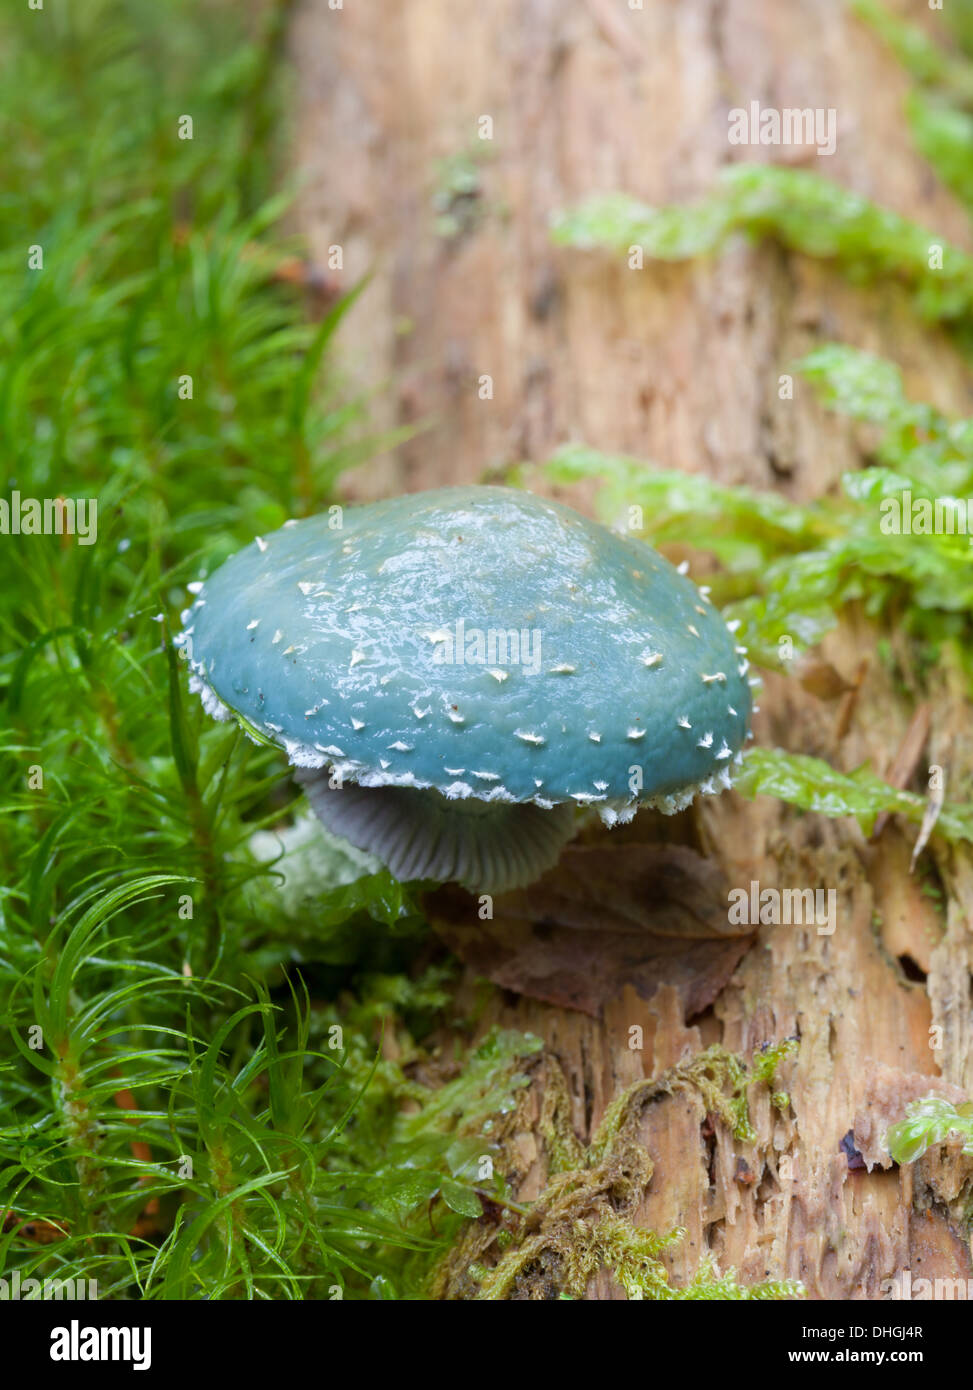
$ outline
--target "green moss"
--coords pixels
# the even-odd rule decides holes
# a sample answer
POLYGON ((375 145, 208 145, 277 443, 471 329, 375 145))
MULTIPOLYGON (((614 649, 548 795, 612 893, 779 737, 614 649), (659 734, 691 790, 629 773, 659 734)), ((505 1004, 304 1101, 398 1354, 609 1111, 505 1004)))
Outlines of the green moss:
POLYGON ((476 139, 468 147, 437 162, 435 170, 435 189, 433 195, 433 206, 435 213, 435 228, 438 235, 447 240, 469 233, 481 222, 486 212, 483 198, 482 175, 482 164, 492 156, 492 142, 476 139))
POLYGON ((541 1115, 538 1127, 544 1142, 549 1175, 567 1172, 583 1167, 586 1161, 585 1149, 576 1135, 571 1120, 571 1104, 563 1072, 559 1066, 553 1065, 547 1069, 541 1115))
POLYGON ((776 1044, 766 1044, 755 1056, 751 1065, 750 1078, 753 1083, 766 1085, 771 1088, 771 1100, 776 1109, 783 1111, 790 1106, 790 1097, 786 1091, 774 1090, 772 1084, 778 1067, 785 1058, 796 1055, 799 1049, 799 1044, 796 1038, 787 1038, 776 1044))
POLYGON ((658 1081, 642 1080, 635 1083, 611 1103, 592 1143, 591 1152, 596 1159, 602 1157, 631 1123, 633 1113, 650 1097, 671 1093, 678 1088, 696 1091, 702 1098, 706 1111, 717 1116, 737 1139, 751 1144, 756 1138, 749 1119, 748 1086, 757 1079, 768 1082, 778 1061, 792 1050, 790 1043, 781 1043, 774 1052, 769 1070, 765 1057, 756 1063, 760 1070, 759 1078, 737 1055, 715 1045, 669 1071, 658 1081))
POLYGON ((968 208, 973 208, 973 160, 969 157, 973 146, 973 116, 969 112, 952 107, 921 92, 910 94, 907 108, 911 130, 918 149, 934 168, 941 179, 968 208))
MULTIPOLYGON (((850 0, 852 11, 865 22, 889 45, 904 68, 920 83, 934 87, 947 96, 964 104, 973 104, 973 64, 947 52, 918 26, 902 19, 879 0, 850 0)), ((951 23, 961 22, 961 7, 946 5, 951 23), (955 18, 951 13, 955 8, 957 12, 955 18)))
POLYGON ((428 930, 401 884, 300 840, 287 764, 277 751, 206 719, 187 697, 185 671, 168 642, 192 581, 259 533, 334 502, 341 473, 375 451, 361 407, 343 400, 327 350, 349 296, 321 316, 279 270, 305 254, 278 226, 289 201, 271 182, 278 141, 287 137, 277 64, 288 0, 241 6, 206 0, 86 0, 85 5, 5 6, 0 17, 0 76, 20 133, 7 143, 0 215, 0 425, 5 447, 5 496, 93 498, 98 508, 98 543, 83 547, 67 536, 5 536, 0 547, 0 1007, 4 1042, 0 1057, 0 1272, 98 1279, 101 1298, 246 1298, 415 1297, 458 1230, 504 1189, 479 1180, 473 1160, 497 1152, 493 1128, 516 1103, 538 1044, 503 1034, 469 1051, 470 1021, 448 1017, 453 967, 428 961, 428 930), (43 248, 43 269, 28 268, 29 245, 43 248), (193 116, 193 139, 178 138, 181 114, 193 116), (441 1026, 450 1056, 431 1041, 441 1026))
POLYGON ((654 208, 622 194, 595 197, 556 218, 552 232, 556 243, 583 248, 603 247, 624 258, 635 245, 650 259, 680 261, 717 252, 733 232, 743 232, 757 239, 770 237, 794 251, 835 262, 847 276, 860 283, 896 278, 909 288, 916 311, 927 320, 958 321, 968 316, 973 306, 973 258, 931 231, 814 173, 771 166, 735 165, 722 174, 713 193, 694 204, 654 208), (941 248, 942 268, 933 268, 932 247, 941 248))
MULTIPOLYGON (((773 796, 806 810, 832 817, 852 815, 858 819, 866 833, 870 832, 879 813, 895 813, 919 826, 927 810, 925 799, 916 793, 904 792, 890 786, 864 766, 849 774, 838 772, 821 760, 777 749, 755 748, 746 756, 744 765, 735 784, 742 794, 752 797, 763 795, 773 796)), ((954 804, 944 805, 937 822, 938 833, 953 841, 973 842, 973 806, 954 804)))
POLYGON ((884 1140, 894 1161, 900 1164, 914 1163, 932 1147, 945 1141, 951 1133, 964 1139, 962 1154, 973 1158, 973 1101, 957 1105, 939 1096, 931 1095, 907 1105, 906 1118, 890 1127, 884 1140))
MULTIPOLYGON (((589 1147, 584 1150, 571 1129, 564 1076, 552 1057, 544 1060, 545 1101, 540 1126, 548 1159, 549 1184, 524 1215, 512 1217, 503 1242, 482 1226, 467 1231, 443 1263, 432 1286, 438 1297, 487 1299, 581 1297, 594 1274, 606 1269, 632 1298, 658 1300, 753 1299, 800 1297, 804 1289, 794 1281, 772 1281, 740 1286, 733 1270, 719 1275, 712 1260, 705 1259, 686 1286, 674 1286, 662 1257, 685 1237, 681 1228, 662 1235, 636 1226, 633 1219, 653 1174, 653 1162, 640 1137, 644 1108, 681 1089, 698 1095, 706 1112, 723 1122, 738 1141, 752 1143, 757 1139, 749 1115, 748 1093, 754 1085, 771 1087, 780 1062, 795 1051, 796 1043, 789 1039, 766 1047, 749 1066, 724 1048, 712 1047, 654 1080, 639 1080, 610 1105, 589 1147)), ((773 1103, 783 1108, 788 1102, 785 1092, 773 1092, 773 1103)))

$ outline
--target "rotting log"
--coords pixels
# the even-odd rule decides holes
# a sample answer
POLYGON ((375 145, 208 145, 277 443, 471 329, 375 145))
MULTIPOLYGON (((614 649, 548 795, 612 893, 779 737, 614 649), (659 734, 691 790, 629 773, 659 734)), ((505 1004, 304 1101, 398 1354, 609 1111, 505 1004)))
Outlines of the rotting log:
MULTIPOLYGON (((820 341, 839 340, 895 359, 911 394, 954 414, 968 413, 970 374, 945 333, 919 324, 900 285, 851 286, 825 264, 738 239, 714 260, 633 270, 606 257, 554 249, 548 233, 551 214, 593 193, 620 190, 660 205, 705 193, 722 166, 742 158, 780 161, 806 151, 732 147, 727 140, 727 108, 749 103, 837 109, 837 152, 809 163, 831 178, 968 247, 968 221, 913 149, 902 110, 909 82, 888 51, 835 0, 645 0, 641 11, 605 0, 506 0, 458 9, 447 0, 328 7, 324 0, 303 0, 290 39, 298 73, 296 161, 305 180, 298 218, 320 263, 339 244, 349 285, 369 269, 374 279, 342 329, 349 378, 373 390, 385 425, 426 424, 417 436, 349 482, 358 497, 480 479, 572 439, 802 500, 822 495, 867 453, 868 437, 823 410, 799 382, 792 400, 778 399, 778 375, 820 341), (489 151, 474 154, 481 115, 494 122, 489 151), (477 391, 482 375, 493 378, 492 400, 477 391)), ((627 987, 596 1017, 498 991, 482 1020, 535 1032, 546 1044, 509 1145, 519 1197, 538 1197, 551 1169, 551 1111, 566 1112, 580 1154, 625 1088, 664 1076, 714 1043, 748 1059, 765 1043, 796 1035, 800 1052, 781 1071, 790 1106, 775 1110, 764 1087, 752 1089, 754 1143, 741 1144, 692 1087, 640 1091, 638 1137, 650 1162, 632 1220, 659 1233, 684 1225, 687 1238, 664 1255, 679 1283, 710 1253, 744 1281, 800 1278, 812 1296, 874 1299, 897 1273, 969 1277, 973 1266, 957 1220, 972 1180, 956 1153, 927 1157, 913 1170, 891 1168, 880 1138, 905 1101, 936 1087, 955 1097, 973 1092, 973 862, 965 849, 930 850, 944 894, 939 908, 908 871, 913 833, 891 819, 871 843, 852 822, 799 814, 767 798, 748 804, 732 793, 686 812, 675 833, 713 857, 731 885, 826 886, 838 892, 836 931, 764 926, 712 1007, 687 1022, 672 988, 645 1000, 627 987), (930 1048, 930 1026, 943 1027, 942 1050, 930 1048), (642 1029, 642 1050, 629 1047, 633 1027, 642 1029)), ((867 659, 858 693, 841 704, 769 675, 754 728, 759 742, 814 754, 847 771, 869 758, 880 773, 892 769, 919 703, 930 702, 930 727, 917 763, 948 768, 951 798, 970 795, 971 712, 962 682, 948 665, 906 694, 874 656, 877 632, 855 611, 824 643, 823 655, 851 687, 867 659)), ((622 1297, 622 1289, 604 1272, 590 1278, 590 1298, 622 1297)), ((653 817, 613 835, 656 838, 653 817)), ((521 1296, 545 1296, 550 1287, 539 1276, 519 1284, 521 1296)))

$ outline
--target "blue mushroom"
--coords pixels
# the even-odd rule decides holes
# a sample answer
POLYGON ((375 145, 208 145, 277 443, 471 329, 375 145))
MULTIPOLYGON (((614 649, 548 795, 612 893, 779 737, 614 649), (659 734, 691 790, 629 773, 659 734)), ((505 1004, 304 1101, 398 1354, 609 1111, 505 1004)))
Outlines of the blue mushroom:
POLYGON ((746 656, 703 591, 639 539, 610 531, 562 505, 510 488, 471 486, 430 491, 290 522, 239 552, 202 583, 184 617, 183 643, 193 671, 191 682, 211 716, 237 719, 248 734, 284 749, 318 816, 332 830, 379 857, 399 879, 455 880, 476 891, 499 892, 528 883, 552 866, 576 827, 577 807, 593 807, 609 826, 628 821, 641 804, 674 814, 700 794, 727 788, 749 728, 751 693, 746 656))

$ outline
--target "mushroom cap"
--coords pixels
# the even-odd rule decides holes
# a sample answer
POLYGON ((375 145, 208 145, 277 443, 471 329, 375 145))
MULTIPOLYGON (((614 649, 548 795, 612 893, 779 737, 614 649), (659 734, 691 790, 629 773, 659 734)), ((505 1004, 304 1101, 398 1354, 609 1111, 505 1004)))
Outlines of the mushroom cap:
POLYGON ((445 796, 521 802, 594 804, 611 823, 623 808, 646 802, 674 811, 721 776, 746 739, 752 703, 746 664, 718 611, 691 582, 642 540, 608 530, 560 504, 509 488, 472 486, 423 492, 292 522, 234 555, 200 586, 181 637, 208 710, 285 749, 292 764, 308 768, 330 765, 360 785, 434 788, 445 796))

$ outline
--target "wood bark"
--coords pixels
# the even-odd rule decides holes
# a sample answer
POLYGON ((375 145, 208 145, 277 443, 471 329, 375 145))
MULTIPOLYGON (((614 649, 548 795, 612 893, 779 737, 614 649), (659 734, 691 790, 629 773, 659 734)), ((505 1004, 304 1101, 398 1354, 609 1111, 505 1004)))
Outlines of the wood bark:
MULTIPOLYGON (((381 424, 425 424, 415 437, 347 481, 358 498, 486 478, 520 459, 541 460, 568 439, 803 500, 821 495, 864 457, 869 438, 821 408, 799 379, 793 400, 778 399, 778 375, 819 341, 838 340, 894 358, 911 393, 957 415, 968 411, 971 375, 944 332, 918 324, 901 286, 850 286, 830 265, 738 239, 710 260, 632 270, 606 256, 552 248, 550 215, 596 192, 623 191, 659 205, 705 194, 722 166, 740 159, 804 164, 965 246, 969 221, 913 149, 903 109, 909 81, 887 49, 836 0, 649 0, 633 11, 621 0, 500 0, 464 7, 442 0, 389 3, 303 1, 293 26, 301 225, 319 262, 340 244, 349 285, 370 269, 373 279, 342 331, 348 381, 373 392, 381 424), (839 115, 836 154, 729 146, 726 111, 755 99, 765 106, 834 107, 839 115), (476 187, 448 198, 442 161, 477 148, 478 119, 493 118, 489 155, 472 161, 476 187), (493 399, 479 399, 482 375, 493 377, 493 399), (452 219, 448 236, 435 223, 444 208, 452 219)), ((959 1219, 971 1178, 955 1152, 904 1171, 890 1166, 879 1140, 907 1100, 937 1086, 954 1097, 973 1092, 973 866, 964 850, 935 850, 944 903, 928 898, 909 869, 912 834, 892 820, 870 844, 854 823, 799 815, 772 800, 725 796, 694 811, 693 833, 734 884, 835 886, 839 894, 838 928, 830 938, 804 928, 764 927, 712 1009, 687 1024, 670 990, 645 1001, 628 989, 598 1019, 498 992, 483 1021, 532 1030, 546 1044, 517 1144, 519 1195, 537 1196, 550 1168, 540 1124, 555 1061, 566 1082, 574 1134, 587 1143, 615 1096, 641 1078, 656 1078, 715 1041, 748 1058, 765 1042, 798 1035, 800 1054, 782 1074, 792 1105, 782 1114, 754 1092, 757 1144, 743 1146, 707 1118, 701 1095, 682 1088, 653 1097, 640 1116, 640 1137, 655 1166, 635 1219, 658 1232, 685 1225, 687 1239, 667 1257, 677 1283, 689 1277, 707 1251, 743 1279, 798 1277, 813 1297, 874 1298, 895 1273, 973 1275, 959 1219), (868 1167, 851 1169, 840 1141, 850 1132, 868 1167), (944 1027, 943 1049, 929 1048, 931 1024, 944 1027), (629 1050, 632 1025, 642 1026, 644 1050, 629 1050), (738 1181, 742 1158, 754 1180, 738 1181)), ((848 770, 867 759, 886 773, 923 698, 932 711, 918 766, 945 765, 952 800, 969 795, 970 713, 961 679, 947 667, 905 693, 875 656, 876 632, 854 611, 824 645, 824 655, 851 685, 868 659, 859 693, 840 704, 811 696, 796 681, 768 676, 755 729, 758 742, 814 754, 848 770)), ((590 1298, 623 1296, 610 1276, 592 1278, 590 1298)))

